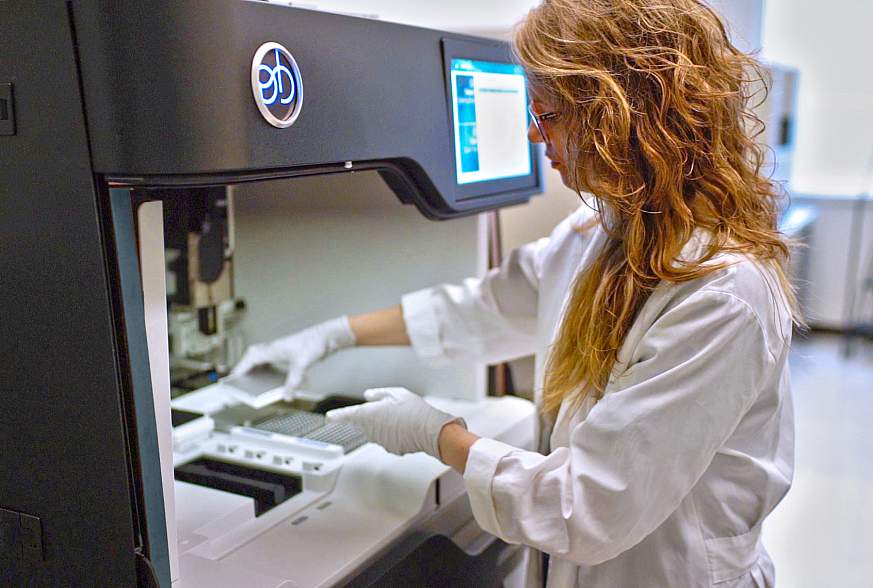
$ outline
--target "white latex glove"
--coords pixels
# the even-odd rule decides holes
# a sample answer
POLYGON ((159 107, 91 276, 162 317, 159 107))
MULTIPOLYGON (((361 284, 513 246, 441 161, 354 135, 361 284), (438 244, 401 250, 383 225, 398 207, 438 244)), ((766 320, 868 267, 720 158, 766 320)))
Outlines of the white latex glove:
POLYGON ((371 442, 381 445, 390 452, 400 455, 422 451, 440 460, 438 441, 442 428, 448 423, 458 423, 467 428, 463 419, 450 415, 431 406, 419 396, 404 388, 381 388, 368 390, 363 394, 368 403, 333 410, 326 413, 327 422, 347 422, 359 428, 371 442))
POLYGON ((233 376, 243 374, 260 365, 271 364, 287 372, 285 384, 285 397, 291 398, 303 379, 306 371, 310 366, 339 350, 356 345, 356 339, 346 315, 316 325, 286 337, 264 344, 256 344, 249 347, 240 361, 232 371, 233 376))

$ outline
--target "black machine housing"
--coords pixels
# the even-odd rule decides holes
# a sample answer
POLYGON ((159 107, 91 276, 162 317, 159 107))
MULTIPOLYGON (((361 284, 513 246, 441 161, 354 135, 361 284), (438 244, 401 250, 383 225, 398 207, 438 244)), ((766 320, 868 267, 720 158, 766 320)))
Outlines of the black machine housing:
POLYGON ((533 157, 533 173, 519 180, 488 182, 473 199, 455 181, 452 125, 445 74, 447 55, 511 62, 513 57, 505 43, 372 20, 238 0, 189 0, 174 2, 154 0, 135 4, 108 2, 73 2, 84 102, 88 110, 94 169, 108 180, 133 185, 196 185, 295 175, 377 169, 403 202, 416 205, 429 218, 444 219, 523 202, 541 190, 538 157, 533 157), (253 103, 249 78, 253 52, 266 40, 279 42, 290 50, 300 67, 305 97, 301 115, 292 127, 280 130, 265 124, 253 103))
POLYGON ((505 43, 377 21, 244 0, 40 0, 0 1, 0 227, 0 339, 2 343, 0 421, 0 585, 142 585, 167 578, 166 539, 155 426, 146 416, 151 411, 144 324, 135 318, 136 283, 130 277, 136 254, 125 241, 134 233, 130 203, 121 203, 111 188, 205 187, 292 176, 377 170, 403 203, 414 205, 430 219, 448 219, 523 202, 541 190, 539 154, 532 146, 533 173, 528 177, 481 186, 473 198, 457 185, 444 62, 453 47, 475 47, 476 58, 512 61, 505 43), (250 80, 253 53, 266 40, 281 43, 293 53, 301 71, 306 102, 294 126, 280 130, 267 124, 254 104, 250 80))

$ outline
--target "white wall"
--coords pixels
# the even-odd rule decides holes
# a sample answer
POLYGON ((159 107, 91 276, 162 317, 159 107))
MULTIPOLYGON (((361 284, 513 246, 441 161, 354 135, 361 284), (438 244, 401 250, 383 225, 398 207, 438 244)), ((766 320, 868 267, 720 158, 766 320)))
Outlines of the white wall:
MULTIPOLYGON (((245 300, 248 307, 240 326, 247 343, 269 341, 342 314, 357 314, 398 304, 402 294, 443 282, 453 283, 485 271, 486 251, 484 224, 479 217, 468 217, 447 222, 433 222, 424 218, 414 207, 402 205, 374 171, 248 184, 234 187, 235 227, 234 279, 236 296, 245 300)), ((410 348, 354 348, 335 354, 308 372, 306 390, 322 393, 361 393, 367 388, 397 385, 428 395, 474 398, 486 394, 485 366, 458 362, 434 370, 421 363, 410 348)))
POLYGON ((762 37, 764 0, 710 0, 709 4, 723 17, 729 29, 733 43, 744 52, 755 52, 760 50, 762 45, 762 37))
POLYGON ((472 32, 493 32, 498 35, 504 34, 534 6, 538 4, 538 0, 473 0, 408 1, 386 0, 305 0, 297 4, 304 6, 314 6, 320 9, 347 12, 377 16, 382 20, 451 31, 472 32))
MULTIPOLYGON (((841 329, 848 326, 850 292, 855 296, 855 312, 861 307, 862 283, 873 267, 873 200, 865 205, 865 214, 859 215, 858 199, 797 195, 792 198, 793 203, 801 205, 809 204, 817 208, 818 214, 808 246, 809 266, 809 282, 808 321, 814 328, 841 329), (855 221, 861 232, 857 256, 860 264, 853 264, 852 259, 856 250, 852 232, 855 221)), ((867 321, 871 320, 869 299, 865 307, 867 321)))
POLYGON ((853 196, 871 188, 871 165, 873 161, 873 63, 869 40, 873 25, 873 1, 867 0, 767 0, 765 7, 763 55, 768 59, 794 67, 800 71, 796 137, 791 187, 794 194, 813 194, 817 196, 794 196, 794 202, 814 204, 818 209, 818 218, 809 247, 810 269, 810 323, 816 327, 843 328, 849 311, 846 305, 850 291, 860 294, 860 284, 870 267, 870 249, 873 245, 873 204, 864 217, 860 271, 849 273, 848 261, 854 247, 850 237, 856 209, 853 196))
MULTIPOLYGON (((293 5, 372 16, 389 21, 445 30, 505 36, 511 29, 530 9, 539 4, 541 0, 455 0, 425 1, 369 0, 304 0, 293 5)), ((735 31, 735 41, 744 51, 760 48, 760 14, 763 0, 710 0, 711 4, 731 22, 735 31)))
POLYGON ((797 124, 797 144, 794 160, 793 189, 803 193, 832 195, 854 195, 870 187, 870 169, 873 152, 873 50, 869 42, 873 33, 873 0, 767 0, 765 7, 764 36, 764 56, 768 59, 796 67, 801 72, 797 124))

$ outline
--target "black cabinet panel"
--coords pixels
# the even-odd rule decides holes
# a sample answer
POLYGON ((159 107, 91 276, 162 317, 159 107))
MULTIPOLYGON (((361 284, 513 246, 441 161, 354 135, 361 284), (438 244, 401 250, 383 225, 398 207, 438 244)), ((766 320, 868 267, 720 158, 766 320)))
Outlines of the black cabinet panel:
POLYGON ((132 585, 135 581, 133 520, 113 323, 100 226, 75 58, 73 37, 66 2, 0 2, 0 81, 14 83, 16 134, 0 138, 0 343, 0 506, 40 518, 39 538, 28 525, 29 565, 2 569, 2 585, 132 585), (41 561, 35 551, 38 539, 44 549, 41 561))

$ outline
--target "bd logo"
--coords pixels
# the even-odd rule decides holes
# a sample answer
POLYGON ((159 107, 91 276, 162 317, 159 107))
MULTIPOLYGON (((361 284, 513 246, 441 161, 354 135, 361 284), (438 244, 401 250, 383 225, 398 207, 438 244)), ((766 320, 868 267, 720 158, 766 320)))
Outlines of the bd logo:
POLYGON ((294 124, 300 113, 303 102, 303 90, 301 74, 294 58, 286 48, 277 43, 269 42, 260 46, 254 55, 251 73, 252 90, 256 104, 263 117, 272 125, 278 128, 286 128, 294 124))

